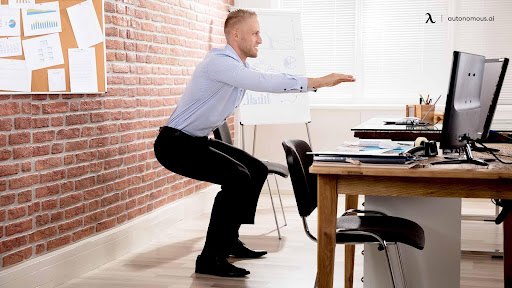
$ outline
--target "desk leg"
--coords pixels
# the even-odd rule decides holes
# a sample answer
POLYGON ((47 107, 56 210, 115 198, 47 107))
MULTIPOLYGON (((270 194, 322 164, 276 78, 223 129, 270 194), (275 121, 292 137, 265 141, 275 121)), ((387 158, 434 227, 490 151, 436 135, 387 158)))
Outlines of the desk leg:
POLYGON ((336 245, 335 238, 337 203, 336 175, 318 175, 318 244, 317 248, 318 288, 333 288, 335 246, 336 245))
MULTIPOLYGON (((345 244, 345 288, 352 288, 353 286, 354 263, 355 259, 355 245, 351 245, 345 244)), ((357 209, 358 201, 358 195, 346 195, 345 204, 345 210, 353 209, 357 209)))
POLYGON ((512 288, 512 213, 509 213, 505 219, 503 223, 504 235, 504 279, 505 288, 512 288))

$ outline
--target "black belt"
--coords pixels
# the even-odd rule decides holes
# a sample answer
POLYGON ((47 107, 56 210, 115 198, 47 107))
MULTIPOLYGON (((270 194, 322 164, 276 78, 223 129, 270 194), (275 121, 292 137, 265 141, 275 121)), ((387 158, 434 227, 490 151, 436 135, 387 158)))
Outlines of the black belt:
POLYGON ((186 133, 178 129, 173 128, 173 127, 166 126, 162 126, 159 128, 159 132, 162 133, 170 134, 176 136, 180 136, 192 138, 200 140, 207 140, 208 138, 207 136, 201 137, 193 136, 186 133))

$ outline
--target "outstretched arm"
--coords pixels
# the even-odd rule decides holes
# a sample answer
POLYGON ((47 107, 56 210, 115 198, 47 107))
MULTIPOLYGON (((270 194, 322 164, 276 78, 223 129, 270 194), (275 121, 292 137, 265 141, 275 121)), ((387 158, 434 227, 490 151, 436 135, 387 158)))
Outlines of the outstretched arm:
POLYGON ((354 82, 357 80, 351 75, 341 74, 333 73, 332 73, 325 76, 317 78, 308 78, 308 89, 312 88, 316 89, 324 87, 330 87, 335 86, 343 82, 354 82))

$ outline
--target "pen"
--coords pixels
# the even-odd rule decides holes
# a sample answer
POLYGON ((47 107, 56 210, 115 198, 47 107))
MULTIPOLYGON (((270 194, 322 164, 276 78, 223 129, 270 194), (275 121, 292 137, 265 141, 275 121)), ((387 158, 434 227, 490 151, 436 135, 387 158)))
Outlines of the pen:
POLYGON ((420 98, 420 104, 421 106, 422 102, 426 101, 425 100, 421 94, 419 94, 420 98))
POLYGON ((425 102, 427 104, 429 104, 429 98, 430 96, 429 93, 425 102))

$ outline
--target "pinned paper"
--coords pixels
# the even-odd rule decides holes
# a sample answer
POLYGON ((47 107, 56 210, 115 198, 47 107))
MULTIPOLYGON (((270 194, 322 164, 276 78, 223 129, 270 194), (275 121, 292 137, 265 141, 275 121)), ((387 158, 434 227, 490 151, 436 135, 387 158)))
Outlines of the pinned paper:
POLYGON ((23 92, 31 92, 31 83, 32 73, 26 65, 26 61, 22 60, 0 59, 0 90, 12 91, 23 92))
POLYGON ((23 48, 27 65, 31 70, 35 70, 53 66, 57 65, 64 64, 64 62, 59 34, 52 34, 33 38, 22 41, 23 48))
POLYGON ((48 3, 35 4, 27 9, 23 9, 22 13, 24 32, 24 36, 30 36, 47 34, 52 33, 62 32, 60 13, 59 6, 59 2, 46 2, 48 3))
POLYGON ((95 50, 94 48, 79 49, 73 48, 68 50, 69 66, 70 80, 71 92, 78 93, 82 92, 87 93, 98 92, 96 63, 95 50))
POLYGON ((22 55, 21 37, 8 37, 6 38, 0 38, 0 57, 4 57, 17 56, 22 55))
POLYGON ((76 41, 79 48, 87 48, 92 46, 103 41, 103 34, 99 24, 98 20, 93 4, 92 0, 88 0, 73 6, 67 8, 67 10, 76 41))
POLYGON ((62 69, 48 69, 48 75, 49 91, 65 91, 66 89, 65 73, 65 69, 61 68, 62 69))
POLYGON ((20 21, 20 9, 14 9, 4 6, 0 6, 0 36, 21 36, 20 21))
POLYGON ((8 3, 9 8, 29 8, 35 4, 35 0, 9 0, 8 3))

